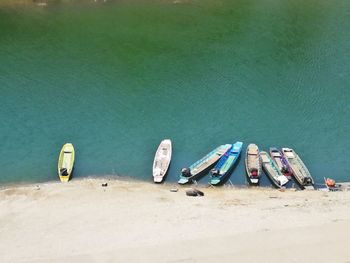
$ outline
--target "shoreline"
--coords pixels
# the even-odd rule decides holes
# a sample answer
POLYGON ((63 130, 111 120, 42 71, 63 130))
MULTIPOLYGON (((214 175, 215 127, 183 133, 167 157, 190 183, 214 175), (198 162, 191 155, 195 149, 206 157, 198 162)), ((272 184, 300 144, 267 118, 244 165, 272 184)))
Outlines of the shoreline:
MULTIPOLYGON (((42 182, 19 182, 4 184, 0 185, 0 196, 2 191, 20 189, 24 190, 33 188, 35 189, 43 187, 52 187, 56 186, 61 187, 71 187, 75 185, 80 186, 87 184, 92 184, 96 187, 100 187, 106 189, 111 185, 116 185, 120 184, 124 185, 147 187, 153 187, 158 188, 164 190, 169 190, 175 188, 179 190, 178 191, 196 188, 205 191, 206 189, 210 189, 210 191, 218 191, 245 190, 249 191, 253 190, 262 191, 281 191, 281 189, 276 188, 269 186, 249 186, 245 184, 243 185, 231 185, 227 184, 218 186, 212 186, 208 184, 194 183, 190 184, 180 185, 176 182, 169 182, 165 181, 161 183, 155 183, 152 181, 147 181, 140 179, 129 177, 112 175, 110 176, 89 176, 85 177, 75 178, 66 183, 58 180, 53 180, 42 182), (107 182, 107 188, 101 185, 107 182)), ((285 191, 294 192, 299 191, 304 191, 297 188, 287 188, 282 190, 285 191)))
MULTIPOLYGON (((109 175, 102 176, 98 175, 99 176, 90 176, 74 178, 70 180, 66 183, 59 181, 59 177, 57 180, 51 180, 40 182, 28 182, 28 181, 4 183, 0 184, 0 191, 6 189, 10 188, 31 187, 43 185, 55 185, 80 183, 86 181, 94 181, 102 183, 115 182, 126 182, 143 184, 148 185, 152 185, 158 187, 163 187, 168 186, 177 188, 181 189, 190 188, 196 188, 205 189, 210 188, 218 190, 221 189, 242 189, 251 190, 258 189, 262 190, 281 191, 290 191, 294 192, 299 191, 305 191, 298 186, 294 183, 297 187, 282 188, 283 190, 277 188, 272 185, 255 186, 251 186, 246 184, 230 184, 226 183, 222 185, 213 186, 208 183, 201 183, 201 182, 182 185, 179 184, 175 181, 167 181, 165 180, 161 183, 155 183, 151 180, 145 180, 127 176, 109 175)), ((322 188, 316 188, 312 191, 318 191, 322 188)), ((316 183, 315 186, 318 187, 316 183)))
MULTIPOLYGON (((198 181, 196 185, 196 183, 181 185, 177 184, 177 180, 169 181, 165 178, 162 183, 154 183, 151 175, 148 180, 143 178, 139 178, 130 176, 123 176, 115 174, 106 175, 90 175, 78 177, 74 177, 69 180, 68 184, 71 183, 78 182, 86 180, 107 181, 118 181, 137 182, 159 186, 168 185, 172 185, 179 188, 183 187, 192 188, 190 187, 206 188, 211 187, 211 185, 207 182, 198 181)), ((275 187, 269 180, 268 184, 255 186, 250 185, 246 182, 243 184, 229 184, 228 181, 224 184, 216 186, 212 186, 216 189, 224 188, 223 189, 229 188, 238 189, 265 189, 278 190, 280 189, 275 187)), ((20 181, 12 182, 0 183, 0 190, 11 187, 22 187, 33 185, 50 184, 61 183, 57 175, 57 178, 49 180, 33 182, 29 181, 20 181)), ((292 177, 291 181, 291 185, 287 186, 284 190, 299 191, 304 191, 292 177)), ((319 189, 325 189, 326 187, 324 183, 314 183, 315 191, 323 191, 319 189)), ((343 183, 341 182, 335 181, 338 183, 343 183)))
POLYGON ((2 262, 141 262, 232 262, 233 257, 240 262, 280 262, 281 258, 287 262, 309 262, 316 259, 321 262, 346 262, 350 259, 344 246, 350 242, 346 229, 350 228, 350 192, 295 191, 287 190, 282 192, 271 188, 259 188, 247 189, 236 187, 198 187, 206 194, 202 197, 187 197, 184 191, 190 187, 177 187, 179 192, 170 192, 174 185, 167 183, 159 185, 151 183, 135 181, 86 178, 65 183, 55 182, 12 187, 0 190, 0 252, 3 256, 2 262), (320 249, 333 252, 328 255, 319 254, 320 249), (100 186, 105 182, 109 183, 107 187, 100 186), (304 251, 295 253, 294 249, 304 251))

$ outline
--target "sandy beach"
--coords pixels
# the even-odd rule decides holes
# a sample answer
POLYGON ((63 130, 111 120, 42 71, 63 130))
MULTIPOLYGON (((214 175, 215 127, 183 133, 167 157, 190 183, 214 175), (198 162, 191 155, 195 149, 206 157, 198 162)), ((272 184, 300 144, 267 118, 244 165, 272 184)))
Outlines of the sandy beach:
POLYGON ((205 193, 205 197, 189 197, 184 194, 187 187, 179 187, 179 192, 169 192, 171 188, 179 186, 170 184, 156 185, 144 182, 107 179, 74 180, 66 184, 56 183, 5 187, 0 190, 0 248, 1 262, 182 262, 333 262, 350 262, 350 255, 347 250, 350 242, 350 192, 293 191, 289 190, 282 192, 268 188, 241 189, 232 187, 210 188, 199 188, 205 193), (100 185, 105 182, 109 182, 107 188, 100 185))

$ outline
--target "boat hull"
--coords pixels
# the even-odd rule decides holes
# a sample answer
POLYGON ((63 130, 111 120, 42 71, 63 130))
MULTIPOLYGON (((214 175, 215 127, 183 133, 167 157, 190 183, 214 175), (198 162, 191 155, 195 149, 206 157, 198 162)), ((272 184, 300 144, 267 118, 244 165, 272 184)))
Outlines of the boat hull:
POLYGON ((262 161, 262 166, 265 173, 272 183, 272 184, 278 188, 282 187, 283 186, 288 183, 288 179, 280 172, 278 168, 275 164, 272 159, 268 154, 268 153, 263 151, 259 153, 262 161))
POLYGON ((245 160, 245 169, 247 178, 250 185, 259 185, 262 170, 261 161, 259 155, 259 149, 257 145, 255 144, 249 144, 246 151, 245 160), (253 174, 254 170, 256 175, 254 177, 253 174))
POLYGON ((166 140, 162 140, 158 147, 154 158, 153 165, 152 173, 153 175, 153 181, 156 183, 161 183, 164 179, 168 171, 170 164, 172 156, 172 143, 170 139, 164 139, 166 140))
POLYGON ((314 190, 314 181, 309 171, 306 166, 295 151, 293 149, 287 148, 282 148, 282 152, 287 161, 292 172, 293 176, 302 189, 314 190))
POLYGON ((194 176, 190 177, 182 177, 178 180, 178 184, 183 185, 189 184, 193 183, 193 182, 198 180, 205 176, 210 170, 211 169, 214 167, 215 163, 212 164, 202 171, 194 176))
POLYGON ((186 184, 191 183, 196 180, 197 180, 207 173, 209 169, 213 167, 215 164, 220 158, 232 145, 230 144, 226 144, 218 147, 193 164, 188 168, 184 168, 181 170, 186 170, 186 175, 188 176, 184 176, 184 171, 182 171, 182 175, 180 175, 180 179, 178 181, 179 184, 182 185, 186 184))
POLYGON ((280 150, 279 150, 275 147, 271 147, 269 151, 269 153, 271 157, 275 164, 284 176, 286 176, 287 179, 290 180, 292 176, 292 171, 288 163, 288 162, 280 150))
POLYGON ((75 151, 73 145, 70 143, 66 143, 62 148, 59 155, 58 164, 58 175, 60 179, 61 182, 68 182, 71 178, 73 172, 75 159, 75 151))
POLYGON ((216 166, 215 167, 212 171, 210 183, 212 185, 219 185, 223 183, 231 174, 235 166, 238 162, 238 160, 240 156, 243 144, 242 142, 235 142, 220 159, 216 166))

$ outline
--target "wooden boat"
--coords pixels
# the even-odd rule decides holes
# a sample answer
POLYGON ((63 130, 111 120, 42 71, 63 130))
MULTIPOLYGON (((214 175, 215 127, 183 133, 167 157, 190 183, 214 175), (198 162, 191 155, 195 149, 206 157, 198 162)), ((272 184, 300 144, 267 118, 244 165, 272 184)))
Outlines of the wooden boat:
POLYGON ((167 139, 163 140, 162 140, 156 152, 153 164, 153 174, 154 182, 159 183, 161 183, 168 170, 171 161, 172 153, 172 145, 171 140, 167 139))
POLYGON ((249 144, 246 151, 245 166, 247 176, 250 184, 256 185, 259 184, 259 180, 261 175, 261 169, 262 171, 261 164, 261 160, 259 156, 259 149, 257 145, 255 144, 249 144))
POLYGON ((299 183, 301 187, 305 189, 314 190, 314 181, 309 171, 303 162, 293 149, 287 148, 282 148, 282 152, 288 163, 295 179, 299 183))
POLYGON ((237 161, 241 153, 242 148, 243 144, 242 142, 237 142, 232 145, 220 159, 218 163, 216 165, 211 171, 211 177, 210 184, 212 185, 216 185, 221 184, 224 179, 229 175, 237 161))
POLYGON ((279 188, 288 183, 288 179, 284 176, 273 161, 271 157, 269 156, 267 152, 261 150, 260 155, 262 162, 262 166, 266 174, 271 180, 274 185, 279 188))
POLYGON ((58 163, 58 174, 61 181, 62 182, 68 182, 71 176, 74 166, 75 155, 75 151, 73 146, 71 143, 68 143, 64 144, 60 152, 58 163))
POLYGON ((278 168, 282 173, 284 175, 290 180, 292 175, 292 172, 287 160, 286 159, 283 155, 281 151, 274 147, 271 147, 269 151, 270 155, 272 159, 275 163, 278 168))
POLYGON ((180 179, 179 179, 178 183, 183 185, 184 184, 190 183, 198 178, 206 171, 216 163, 220 158, 232 145, 230 144, 226 144, 218 147, 193 164, 189 167, 187 168, 183 168, 181 171, 180 179))

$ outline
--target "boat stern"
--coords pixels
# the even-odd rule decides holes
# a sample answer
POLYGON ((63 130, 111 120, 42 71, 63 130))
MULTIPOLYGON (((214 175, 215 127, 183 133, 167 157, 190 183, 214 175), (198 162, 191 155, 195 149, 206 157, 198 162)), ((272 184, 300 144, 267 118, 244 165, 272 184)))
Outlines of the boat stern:
POLYGON ((163 176, 154 176, 154 182, 157 183, 161 183, 163 180, 163 176))
POLYGON ((70 178, 70 176, 59 176, 61 182, 68 182, 70 178))
POLYGON ((190 168, 189 168, 186 167, 181 169, 181 174, 180 178, 178 182, 179 184, 183 185, 188 183, 192 180, 191 177, 192 176, 190 168))
POLYGON ((284 176, 278 176, 278 179, 280 186, 283 186, 288 183, 289 180, 284 176))
POLYGON ((307 185, 303 186, 304 190, 315 190, 315 187, 312 185, 307 185))
POLYGON ((252 184, 258 184, 259 182, 259 178, 250 178, 251 185, 252 184))
POLYGON ((189 179, 187 178, 182 178, 184 177, 180 178, 178 181, 178 184, 183 185, 189 183, 189 179))
POLYGON ((157 167, 153 169, 153 178, 155 183, 159 183, 162 182, 162 181, 164 177, 164 175, 162 171, 159 167, 157 167))
POLYGON ((210 182, 211 185, 218 185, 222 182, 221 181, 219 178, 215 178, 215 177, 211 179, 210 182))

